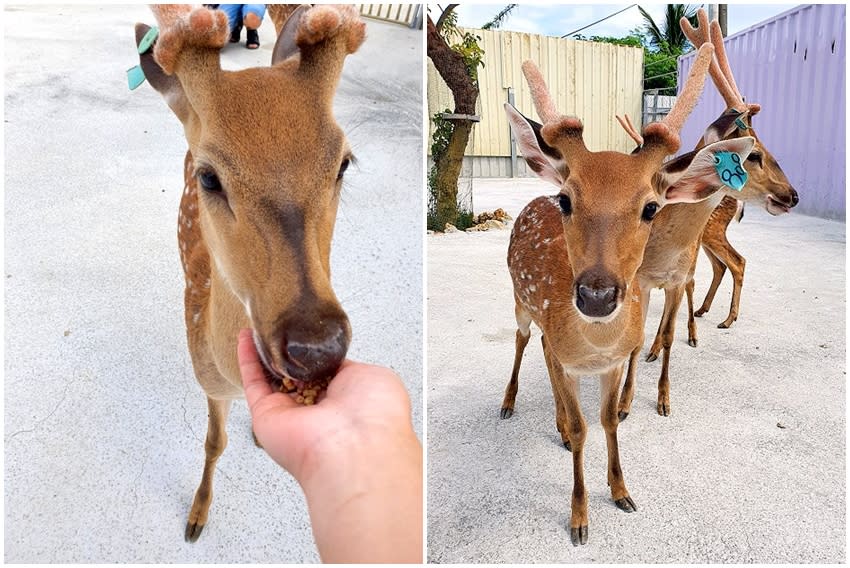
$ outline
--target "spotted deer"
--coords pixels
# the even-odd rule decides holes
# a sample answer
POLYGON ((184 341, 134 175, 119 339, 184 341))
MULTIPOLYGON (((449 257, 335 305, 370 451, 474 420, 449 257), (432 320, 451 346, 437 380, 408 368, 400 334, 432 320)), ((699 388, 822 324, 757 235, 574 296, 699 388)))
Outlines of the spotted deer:
MULTIPOLYGON (((195 542, 207 522, 216 463, 227 443, 225 424, 232 400, 243 397, 236 347, 239 329, 252 327, 258 353, 271 381, 291 380, 311 384, 332 376, 345 358, 350 339, 350 323, 331 286, 329 255, 342 178, 351 158, 351 150, 333 116, 332 103, 345 57, 360 47, 366 28, 353 7, 323 6, 295 11, 279 34, 270 67, 223 72, 219 52, 229 36, 225 13, 182 5, 157 5, 152 8, 161 30, 154 47, 139 56, 146 77, 182 123, 189 148, 184 161, 185 186, 179 210, 178 241, 185 278, 185 320, 189 350, 197 379, 207 396, 209 414, 204 471, 188 517, 184 538, 195 542)), ((137 23, 137 45, 150 29, 137 23)))
MULTIPOLYGON (((739 192, 726 186, 707 200, 691 204, 678 204, 661 211, 653 224, 641 267, 638 272, 646 304, 652 288, 662 288, 665 293, 664 309, 657 333, 646 359, 653 362, 663 349, 662 369, 658 383, 657 413, 667 417, 670 412, 669 360, 674 334, 676 316, 684 294, 692 296, 694 274, 701 238, 713 213, 725 197, 762 205, 773 215, 786 212, 798 203, 798 196, 776 161, 758 138, 752 127, 752 116, 760 110, 760 105, 745 103, 736 85, 726 55, 719 25, 715 20, 710 26, 705 11, 701 9, 698 13, 699 27, 695 30, 684 17, 680 22, 684 32, 695 46, 714 45, 714 55, 709 70, 712 80, 728 106, 727 110, 709 127, 697 145, 698 150, 719 140, 754 139, 755 145, 744 161, 750 178, 739 192)), ((628 372, 620 399, 618 415, 622 421, 628 416, 633 399, 639 347, 630 357, 628 372)), ((697 343, 696 327, 691 303, 689 301, 688 344, 695 347, 697 343)), ((624 125, 631 137, 641 144, 641 137, 624 125)), ((741 288, 733 298, 733 305, 737 307, 741 288)), ((714 235, 709 232, 709 243, 714 235)))
POLYGON ((504 106, 525 160, 537 175, 560 189, 555 197, 540 197, 530 202, 516 219, 510 240, 507 261, 513 284, 517 326, 514 365, 501 408, 503 420, 513 415, 521 360, 533 321, 542 331, 543 352, 556 403, 557 426, 564 444, 572 452, 573 476, 570 535, 573 546, 588 542, 588 514, 583 472, 583 450, 587 429, 578 398, 578 380, 581 375, 601 376, 601 422, 606 434, 608 453, 608 479, 614 503, 626 513, 638 509, 626 487, 619 459, 617 433, 617 398, 626 359, 643 341, 643 310, 641 287, 636 275, 654 219, 669 204, 702 200, 715 193, 720 185, 713 157, 719 152, 731 152, 744 159, 752 149, 753 139, 747 137, 720 141, 665 163, 663 159, 679 150, 679 130, 699 97, 713 50, 710 44, 702 46, 683 93, 669 115, 661 122, 650 124, 644 130, 645 142, 638 152, 627 154, 612 151, 590 152, 583 142, 583 123, 577 118, 558 114, 542 76, 532 61, 525 61, 523 68, 541 124, 525 117, 509 104, 504 106))

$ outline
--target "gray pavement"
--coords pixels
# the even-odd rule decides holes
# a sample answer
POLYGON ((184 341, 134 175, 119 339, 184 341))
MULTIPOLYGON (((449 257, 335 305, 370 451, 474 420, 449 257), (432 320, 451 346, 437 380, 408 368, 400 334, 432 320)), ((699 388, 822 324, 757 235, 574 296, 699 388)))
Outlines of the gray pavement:
MULTIPOLYGON (((197 544, 183 542, 186 517, 202 472, 207 406, 193 375, 185 341, 182 308, 182 276, 175 239, 186 145, 180 124, 149 85, 129 93, 124 71, 138 62, 132 38, 135 21, 154 22, 145 6, 32 6, 4 8, 5 76, 5 561, 12 562, 293 562, 318 561, 304 502, 296 482, 253 445, 246 404, 235 403, 229 422, 230 443, 219 462, 210 520, 197 544)), ((360 162, 346 177, 331 260, 335 287, 354 329, 350 357, 390 366, 403 377, 411 395, 416 431, 422 435, 422 63, 421 32, 367 19, 367 40, 359 52, 348 58, 336 101, 337 115, 360 162)), ((241 44, 225 47, 223 66, 231 69, 268 64, 275 36, 269 19, 261 28, 262 49, 248 52, 241 44)))
MULTIPOLYGON (((499 410, 513 360, 515 327, 510 278, 505 264, 509 230, 428 236, 428 555, 430 562, 494 562, 713 563, 841 562, 845 561, 845 344, 845 224, 792 214, 777 218, 748 206, 743 223, 730 226, 729 239, 748 261, 739 319, 729 330, 715 328, 726 316, 731 295, 731 278, 727 276, 709 313, 699 320, 699 345, 695 350, 686 344, 685 310, 680 311, 671 359, 671 417, 659 417, 655 410, 659 363, 640 363, 633 411, 619 429, 620 452, 625 480, 639 511, 628 515, 615 507, 606 484, 606 441, 599 420, 599 389, 596 377, 582 378, 581 405, 589 427, 585 450, 585 480, 589 498, 589 543, 581 548, 570 545, 568 526, 572 476, 571 455, 563 447, 555 427, 553 399, 536 327, 522 364, 515 416, 501 421, 499 410)), ((532 197, 556 192, 544 182, 476 179, 474 184, 476 212, 502 207, 515 216, 532 197)), ((652 342, 663 303, 663 293, 654 292, 645 334, 652 342)), ((701 302, 710 281, 710 268, 704 256, 698 266, 696 299, 701 302)))

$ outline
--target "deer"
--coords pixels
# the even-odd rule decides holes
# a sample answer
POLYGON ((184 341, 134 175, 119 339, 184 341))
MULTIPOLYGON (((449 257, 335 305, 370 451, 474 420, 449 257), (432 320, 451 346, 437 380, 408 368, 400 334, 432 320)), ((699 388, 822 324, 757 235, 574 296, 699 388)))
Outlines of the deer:
MULTIPOLYGON (((707 222, 725 197, 760 205, 773 215, 786 213, 799 202, 799 197, 777 162, 753 130, 752 117, 760 111, 761 105, 745 102, 735 82, 726 54, 718 21, 709 22, 704 9, 698 12, 698 28, 693 28, 685 17, 680 20, 682 30, 695 47, 714 45, 714 55, 708 70, 728 109, 707 129, 696 147, 696 151, 716 141, 749 138, 756 140, 752 150, 744 159, 749 176, 743 188, 736 190, 724 185, 723 190, 700 202, 677 204, 661 211, 653 224, 638 276, 647 303, 651 289, 662 288, 665 293, 664 309, 657 333, 646 358, 648 362, 656 360, 663 348, 662 368, 658 383, 657 413, 662 416, 670 416, 669 360, 675 329, 675 321, 684 293, 689 296, 688 345, 697 347, 697 338, 692 299, 694 284, 694 275, 701 238, 711 246, 718 242, 715 225, 708 229, 707 222)), ((637 348, 630 358, 628 371, 619 403, 618 418, 626 420, 633 400, 637 360, 641 348, 637 348)), ((643 142, 630 123, 620 120, 621 124, 640 147, 643 142)), ((733 300, 732 320, 736 319, 741 283, 740 279, 733 300)), ((728 250, 719 245, 712 249, 725 257, 728 250)), ((743 258, 738 255, 741 259, 739 277, 743 277, 743 258)))
MULTIPOLYGON (((333 290, 330 278, 330 250, 342 179, 353 156, 344 134, 334 119, 332 103, 346 56, 356 51, 365 39, 365 26, 354 7, 323 6, 297 9, 284 25, 275 44, 270 67, 225 71, 220 67, 220 50, 229 36, 225 13, 182 5, 154 5, 152 9, 160 28, 155 44, 139 56, 144 75, 182 123, 188 146, 183 169, 185 184, 179 210, 177 236, 185 282, 184 307, 187 340, 196 379, 206 395, 209 412, 203 473, 188 516, 184 539, 194 543, 207 525, 216 462, 227 445, 226 421, 233 399, 244 398, 236 350, 239 329, 251 328, 258 353, 270 381, 277 385, 287 379, 304 387, 332 377, 344 360, 352 334, 348 318, 333 290)), ((146 24, 135 25, 137 46, 151 31, 146 24)))
POLYGON ((669 205, 705 199, 717 192, 721 183, 715 165, 715 156, 727 152, 745 160, 755 141, 748 137, 720 140, 665 163, 664 159, 680 148, 679 131, 701 93, 714 48, 709 44, 701 47, 682 94, 668 116, 644 128, 644 143, 638 152, 588 151, 583 140, 583 123, 576 117, 558 114, 541 72, 531 60, 521 66, 542 124, 524 116, 508 103, 504 107, 525 160, 537 176, 559 188, 558 195, 538 197, 527 205, 514 222, 506 259, 512 280, 517 327, 513 367, 501 407, 500 418, 509 419, 514 413, 520 365, 533 322, 542 332, 543 353, 556 403, 556 424, 565 447, 572 452, 573 478, 569 536, 574 547, 588 543, 588 512, 583 467, 583 452, 587 429, 578 398, 578 380, 581 375, 599 375, 601 387, 600 419, 606 436, 608 455, 608 481, 615 506, 628 513, 638 509, 626 486, 618 452, 618 394, 625 364, 632 352, 643 344, 644 303, 638 273, 654 219, 669 205))

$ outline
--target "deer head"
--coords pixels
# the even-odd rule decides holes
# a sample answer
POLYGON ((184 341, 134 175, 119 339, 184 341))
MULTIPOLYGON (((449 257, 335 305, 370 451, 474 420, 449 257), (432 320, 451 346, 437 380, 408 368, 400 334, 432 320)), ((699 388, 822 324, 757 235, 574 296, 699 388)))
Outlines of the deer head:
POLYGON ((612 151, 592 152, 583 143, 583 125, 579 119, 561 115, 556 111, 540 72, 531 61, 524 62, 523 69, 542 125, 523 116, 510 105, 505 106, 524 158, 538 176, 558 187, 564 234, 574 283, 574 305, 585 320, 606 323, 614 318, 642 261, 652 221, 660 208, 669 203, 699 201, 712 195, 722 184, 715 168, 714 156, 719 152, 731 152, 743 159, 750 153, 754 140, 749 137, 720 141, 666 163, 664 158, 676 152, 680 145, 678 132, 700 95, 713 49, 710 44, 702 47, 682 93, 675 106, 663 121, 651 124, 644 129, 642 146, 630 155, 612 151))
MULTIPOLYGON (((160 5, 152 7, 161 31, 153 50, 141 55, 141 65, 149 82, 163 97, 183 125, 194 169, 185 173, 196 178, 199 191, 197 205, 202 237, 213 267, 232 295, 242 304, 265 366, 275 376, 307 381, 322 379, 334 373, 344 358, 350 339, 350 324, 331 287, 329 255, 342 178, 352 156, 344 134, 333 118, 332 101, 346 55, 357 50, 365 37, 365 27, 354 7, 319 6, 299 8, 289 19, 278 37, 270 67, 230 71, 221 70, 219 51, 228 38, 227 19, 223 12, 180 5, 160 5)), ((137 44, 149 28, 139 23, 136 29, 137 44)))
POLYGON ((755 146, 746 161, 749 179, 741 193, 729 193, 738 199, 759 204, 773 215, 786 213, 800 201, 798 195, 775 159, 758 137, 752 127, 752 117, 760 111, 761 105, 745 102, 734 79, 725 50, 721 29, 717 20, 709 23, 706 11, 701 8, 698 12, 698 28, 693 28, 686 18, 679 20, 682 31, 695 47, 710 44, 714 46, 715 54, 708 69, 713 81, 728 108, 706 131, 699 145, 709 144, 720 139, 748 136, 755 138, 755 146))

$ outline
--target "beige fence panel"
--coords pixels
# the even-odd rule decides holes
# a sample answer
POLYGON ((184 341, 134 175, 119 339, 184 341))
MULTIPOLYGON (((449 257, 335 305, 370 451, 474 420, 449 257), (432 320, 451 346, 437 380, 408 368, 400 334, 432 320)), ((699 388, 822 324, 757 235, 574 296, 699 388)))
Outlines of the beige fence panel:
MULTIPOLYGON (((510 131, 502 105, 508 100, 508 88, 514 88, 516 107, 526 116, 538 120, 521 68, 523 60, 532 59, 539 66, 560 112, 577 115, 584 123, 585 141, 589 149, 597 151, 605 149, 629 152, 635 147, 613 116, 627 112, 635 123, 640 122, 642 103, 643 54, 641 49, 602 43, 571 40, 507 31, 467 30, 481 37, 480 44, 484 51, 484 67, 479 69, 480 97, 478 109, 482 121, 476 126, 473 142, 466 155, 510 157, 510 131)), ((428 65, 428 102, 429 116, 454 107, 451 93, 429 60, 428 65)))
POLYGON ((365 16, 388 21, 404 24, 411 26, 415 20, 419 4, 367 4, 365 5, 358 5, 361 14, 365 16))

